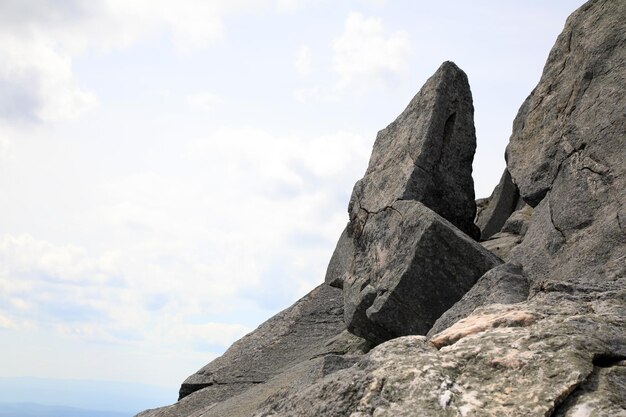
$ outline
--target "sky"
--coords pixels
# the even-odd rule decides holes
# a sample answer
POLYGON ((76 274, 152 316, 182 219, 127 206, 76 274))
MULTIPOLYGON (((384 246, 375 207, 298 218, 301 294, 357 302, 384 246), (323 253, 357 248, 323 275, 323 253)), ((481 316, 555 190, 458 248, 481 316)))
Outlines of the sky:
POLYGON ((444 60, 452 60, 467 73, 474 97, 477 150, 473 166, 476 197, 488 197, 504 169, 504 152, 516 111, 538 81, 547 56, 568 15, 584 2, 576 0, 531 1, 271 0, 0 0, 0 377, 62 378, 150 383, 176 389, 184 378, 223 352, 234 341, 321 283, 334 246, 347 220, 347 204, 354 182, 363 176, 377 131, 391 123, 444 60))

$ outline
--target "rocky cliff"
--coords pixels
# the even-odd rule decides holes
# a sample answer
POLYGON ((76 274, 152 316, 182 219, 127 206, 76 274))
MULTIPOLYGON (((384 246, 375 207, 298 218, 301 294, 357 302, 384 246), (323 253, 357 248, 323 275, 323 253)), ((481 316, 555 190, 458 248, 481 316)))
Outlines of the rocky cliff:
POLYGON ((348 210, 350 220, 339 240, 328 269, 325 283, 239 341, 223 355, 188 378, 182 386, 177 404, 140 413, 140 417, 331 416, 626 416, 626 93, 626 1, 591 0, 569 17, 548 58, 541 79, 519 110, 506 154, 507 168, 490 199, 474 201, 471 167, 475 146, 472 99, 466 75, 449 61, 437 70, 398 118, 378 134, 365 176, 356 183, 348 210))

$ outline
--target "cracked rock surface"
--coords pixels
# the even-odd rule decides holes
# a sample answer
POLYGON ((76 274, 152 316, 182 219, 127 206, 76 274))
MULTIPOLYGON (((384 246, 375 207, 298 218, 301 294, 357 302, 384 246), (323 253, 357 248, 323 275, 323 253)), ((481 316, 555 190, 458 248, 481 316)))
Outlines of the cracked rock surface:
MULTIPOLYGON (((398 338, 377 346, 354 366, 328 376, 305 389, 282 391, 269 398, 255 417, 284 416, 344 416, 356 417, 377 416, 549 416, 573 394, 580 398, 577 388, 586 389, 585 383, 594 373, 594 358, 610 353, 617 356, 626 354, 626 335, 620 331, 626 324, 624 304, 625 292, 620 291, 592 301, 571 300, 563 293, 543 293, 526 302, 514 305, 493 304, 476 310, 473 314, 430 340, 422 336, 409 336, 398 338)), ((595 395, 593 405, 590 400, 584 403, 596 410, 611 409, 615 404, 601 402, 595 395)))
POLYGON ((344 284, 345 320, 349 331, 374 343, 379 343, 396 337, 414 334, 426 334, 437 318, 463 296, 485 272, 500 264, 501 260, 440 216, 419 202, 404 200, 393 203, 388 209, 369 215, 355 244, 355 254, 351 270, 344 284))
POLYGON ((507 151, 508 191, 515 185, 525 203, 503 204, 493 236, 482 245, 475 242, 477 228, 470 224, 476 211, 471 181, 471 162, 475 145, 472 104, 466 77, 453 63, 444 63, 394 123, 379 133, 365 177, 355 185, 349 208, 350 221, 338 244, 325 281, 344 290, 323 285, 237 342, 221 357, 184 381, 179 402, 169 407, 143 412, 140 417, 301 417, 518 416, 565 417, 626 416, 626 84, 626 1, 590 0, 570 16, 548 59, 540 81, 518 112, 507 151), (379 345, 372 349, 366 341, 349 330, 379 345), (505 264, 485 247, 506 259, 505 264))
POLYGON ((388 207, 398 200, 415 200, 421 202, 473 238, 478 239, 480 232, 474 222, 476 210, 472 175, 472 163, 476 146, 476 139, 473 119, 474 109, 467 75, 452 62, 444 62, 429 79, 396 120, 378 133, 366 173, 355 185, 348 210, 355 234, 358 234, 359 222, 364 213, 376 213, 388 207))
MULTIPOLYGON (((216 404, 255 388, 259 396, 268 388, 264 385, 279 374, 295 367, 294 375, 310 372, 313 368, 321 366, 319 361, 304 365, 311 359, 322 358, 328 355, 339 355, 362 354, 367 348, 367 344, 361 339, 346 332, 343 317, 343 298, 340 290, 322 284, 293 305, 270 319, 254 331, 233 344, 222 356, 216 359, 185 380, 180 388, 180 401, 174 405, 141 413, 140 417, 169 417, 190 415, 192 411, 209 407, 213 408, 216 404)), ((252 396, 248 401, 253 403, 256 397, 252 396)), ((241 415, 233 412, 227 415, 234 416, 241 415)), ((265 397, 256 400, 259 404, 265 397)))

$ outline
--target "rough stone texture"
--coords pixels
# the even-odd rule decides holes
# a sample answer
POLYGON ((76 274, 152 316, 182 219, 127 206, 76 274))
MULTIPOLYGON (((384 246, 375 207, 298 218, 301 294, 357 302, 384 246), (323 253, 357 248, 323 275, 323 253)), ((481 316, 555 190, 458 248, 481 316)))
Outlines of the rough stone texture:
MULTIPOLYGON (((515 122, 513 135, 507 152, 510 172, 524 199, 535 208, 519 235, 528 226, 522 243, 511 251, 510 258, 521 266, 530 286, 529 300, 514 304, 493 304, 480 307, 448 329, 449 324, 470 310, 472 295, 483 297, 490 293, 480 286, 466 296, 469 306, 455 305, 440 334, 431 336, 440 349, 422 337, 403 337, 381 344, 355 366, 326 377, 304 390, 279 393, 268 400, 257 416, 410 416, 414 415, 461 416, 503 415, 512 416, 610 416, 624 414, 624 379, 621 365, 626 357, 626 281, 625 192, 624 173, 626 169, 624 99, 625 72, 626 2, 593 0, 571 15, 549 58, 540 83, 522 107, 515 122)), ((491 302, 478 299, 477 304, 491 302)))
MULTIPOLYGON (((479 309, 461 323, 434 338, 439 348, 422 336, 409 336, 395 339, 378 346, 352 367, 334 373, 305 388, 284 390, 270 397, 254 417, 292 417, 325 416, 344 417, 460 416, 550 416, 561 404, 567 405, 571 395, 593 375, 595 360, 600 357, 622 357, 626 352, 625 316, 624 302, 625 292, 608 293, 589 302, 581 298, 573 300, 563 293, 541 293, 530 301, 513 305, 493 305, 479 309)), ((612 388, 610 392, 592 396, 598 410, 619 410, 619 392, 612 388)))
POLYGON ((457 301, 471 288, 480 276, 501 262, 497 257, 419 201, 397 201, 387 208, 367 216, 361 234, 356 241, 353 267, 344 283, 345 320, 349 331, 375 343, 406 335, 427 333, 437 318, 457 301))
MULTIPOLYGON (((146 412, 141 417, 162 417, 185 416, 194 411, 228 399, 266 382, 283 372, 310 359, 327 355, 359 354, 365 352, 369 347, 365 341, 346 332, 343 320, 343 299, 341 291, 322 284, 289 308, 273 317, 254 331, 233 344, 221 357, 216 359, 185 380, 180 388, 180 401, 172 406, 146 412)), ((264 388, 256 388, 257 392, 263 392, 264 388)))
POLYGON ((533 208, 522 201, 521 207, 512 213, 501 228, 501 231, 492 235, 486 240, 480 243, 487 249, 503 260, 507 261, 510 259, 512 250, 522 242, 530 223, 533 210, 533 208))
MULTIPOLYGON (((625 415, 626 313, 626 157, 625 146, 626 1, 590 0, 569 18, 551 53, 540 82, 519 111, 507 154, 509 171, 524 200, 535 210, 523 208, 509 217, 501 232, 524 240, 509 252, 509 263, 486 273, 468 293, 438 320, 429 336, 404 336, 382 343, 363 356, 351 354, 363 350, 361 340, 343 333, 337 316, 341 302, 334 302, 328 323, 316 323, 336 337, 308 338, 308 326, 295 326, 297 336, 306 338, 308 347, 289 336, 292 327, 276 325, 276 341, 270 337, 272 331, 245 346, 269 346, 264 354, 277 361, 275 373, 268 372, 264 383, 251 386, 218 403, 211 387, 193 393, 172 407, 142 414, 150 417, 191 416, 195 417, 232 416, 281 417, 492 416, 592 417, 625 415), (269 349, 289 355, 283 344, 303 354, 282 360, 269 349)), ((365 179, 356 185, 350 208, 351 222, 347 232, 356 244, 353 271, 368 271, 372 275, 354 274, 344 283, 348 306, 355 294, 367 301, 358 313, 370 320, 390 320, 396 313, 375 317, 396 289, 384 282, 385 273, 399 266, 423 263, 408 261, 420 243, 421 229, 434 214, 415 201, 401 201, 408 191, 419 191, 428 181, 408 187, 419 158, 401 144, 409 138, 422 137, 429 123, 397 123, 379 134, 376 147, 392 154, 373 156, 365 179), (410 210, 423 212, 421 216, 408 216, 410 210), (393 175, 378 174, 388 169, 393 175)), ((432 235, 433 242, 458 242, 467 236, 449 226, 432 235)), ((449 113, 431 129, 446 138, 452 124, 449 113)), ((243 362, 248 370, 269 369, 253 353, 243 362)), ((435 294, 416 306, 409 304, 407 311, 439 303, 435 294)), ((412 111, 398 120, 421 120, 427 112, 412 111)), ((450 250, 440 250, 428 262, 445 259, 450 250)), ((438 96, 427 91, 442 83, 431 82, 424 97, 438 96)), ((460 115, 457 111, 453 132, 457 129, 460 115)), ((403 276, 401 267, 392 275, 403 276)), ((431 264, 430 271, 440 271, 431 264)))
POLYGON ((350 221, 339 240, 328 267, 325 283, 341 289, 353 259, 355 240, 359 238, 367 216, 384 210, 398 200, 415 200, 421 202, 475 239, 479 239, 480 231, 474 223, 476 212, 472 174, 472 163, 476 146, 475 128, 473 122, 473 106, 471 93, 466 74, 451 62, 444 62, 394 122, 378 133, 365 176, 355 184, 348 208, 350 221))
POLYGON ((533 208, 522 201, 521 207, 511 214, 502 227, 500 231, 504 233, 515 234, 524 237, 527 231, 533 211, 533 208))
POLYGON ((328 266, 325 278, 325 284, 338 288, 343 288, 343 283, 350 270, 354 256, 354 243, 352 238, 349 233, 349 225, 347 225, 339 239, 328 266))
POLYGON ((332 373, 351 366, 358 360, 360 356, 350 355, 339 355, 329 354, 324 356, 302 361, 284 370, 261 384, 254 385, 245 390, 222 401, 216 402, 203 390, 197 391, 182 399, 175 405, 170 407, 142 413, 137 417, 166 417, 175 416, 198 417, 249 417, 258 409, 267 398, 279 391, 290 388, 303 388, 332 373))
POLYGON ((520 266, 507 263, 496 267, 492 269, 482 276, 474 286, 452 307, 443 314, 435 323, 428 333, 428 336, 432 336, 444 330, 460 320, 470 315, 476 308, 491 304, 512 304, 522 302, 526 300, 529 294, 529 284, 527 280, 524 276, 520 266))
POLYGON ((508 168, 524 199, 535 207, 552 187, 565 163, 577 155, 583 164, 590 166, 582 173, 591 181, 608 180, 606 169, 623 163, 624 153, 617 150, 624 149, 624 117, 625 53, 624 40, 626 36, 625 1, 595 0, 587 3, 569 17, 564 29, 550 53, 539 83, 524 103, 515 119, 513 133, 507 149, 508 168))
POLYGON ((508 150, 509 169, 525 200, 536 207, 522 243, 511 251, 510 260, 523 265, 525 273, 534 282, 546 281, 567 282, 574 286, 600 289, 626 274, 626 150, 626 93, 626 1, 590 1, 570 16, 549 57, 539 84, 524 104, 517 117, 508 150))
POLYGON ((607 363, 599 366, 595 366, 593 371, 587 379, 568 397, 567 401, 560 406, 553 417, 578 417, 599 416, 626 417, 626 361, 609 361, 607 363))
POLYGON ((521 243, 523 239, 522 237, 516 234, 500 232, 495 234, 488 240, 481 242, 482 246, 493 253, 501 259, 507 261, 509 260, 511 251, 521 243))
POLYGON ((376 213, 390 206, 397 200, 418 200, 475 239, 479 238, 479 230, 473 223, 476 211, 472 175, 472 163, 476 146, 475 130, 473 120, 474 112, 471 93, 466 74, 451 62, 445 62, 425 84, 397 119, 378 133, 365 176, 355 184, 349 207, 353 236, 358 237, 362 224, 361 219, 368 213, 376 213))
POLYGON ((505 169, 499 182, 489 198, 484 208, 476 217, 476 224, 480 229, 481 233, 480 236, 481 240, 486 240, 499 231, 516 208, 519 198, 519 193, 516 186, 512 181, 511 177, 507 169, 505 169))

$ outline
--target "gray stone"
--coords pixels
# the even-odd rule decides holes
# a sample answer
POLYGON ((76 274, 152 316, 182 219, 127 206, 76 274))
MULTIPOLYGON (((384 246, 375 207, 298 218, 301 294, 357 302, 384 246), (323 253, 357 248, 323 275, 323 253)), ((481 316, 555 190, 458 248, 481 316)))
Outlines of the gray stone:
POLYGON ((476 217, 476 225, 480 228, 481 234, 480 236, 481 240, 487 240, 493 235, 501 230, 506 221, 515 210, 519 199, 519 193, 516 186, 512 181, 511 177, 507 169, 505 168, 503 175, 485 205, 484 209, 476 217))
MULTIPOLYGON (((507 154, 509 171, 522 196, 535 210, 518 206, 499 233, 483 244, 507 237, 523 241, 508 252, 509 263, 490 270, 462 297, 471 284, 463 268, 457 256, 462 251, 467 264, 475 264, 474 251, 497 265, 498 260, 437 214, 447 217, 421 198, 419 191, 430 187, 428 180, 411 182, 415 172, 438 176, 438 158, 426 157, 436 167, 429 171, 418 153, 433 146, 413 146, 413 138, 447 137, 458 129, 459 111, 454 122, 434 97, 446 96, 447 83, 429 82, 399 119, 379 135, 366 177, 356 185, 350 205, 351 222, 347 232, 355 248, 342 298, 337 290, 324 286, 243 340, 199 376, 233 382, 228 393, 212 386, 193 392, 173 406, 140 414, 147 417, 304 417, 479 416, 483 415, 576 417, 598 415, 623 416, 625 407, 626 313, 626 154, 625 150, 626 1, 591 0, 570 16, 549 57, 540 82, 518 113, 507 154), (358 337, 347 334, 341 322, 343 297, 346 304, 345 312, 352 329, 377 342, 410 330, 423 333, 438 318, 429 336, 405 336, 386 341, 362 356, 369 347, 358 337), (445 314, 442 300, 460 299, 445 314), (243 388, 237 387, 237 381, 250 384, 243 388)), ((334 270, 345 276, 346 264, 334 270)))
POLYGON ((482 246, 500 258, 505 261, 509 260, 511 251, 521 243, 523 239, 523 237, 516 234, 502 232, 494 234, 489 240, 481 242, 482 246))
POLYGON ((472 174, 472 163, 476 146, 475 130, 473 120, 474 112, 471 93, 466 75, 453 62, 444 62, 422 88, 396 120, 378 133, 365 176, 355 184, 349 207, 353 236, 358 237, 363 213, 375 213, 388 207, 398 200, 418 200, 475 239, 479 238, 479 230, 473 223, 476 212, 472 174))
POLYGON ((626 25, 626 3, 622 1, 595 0, 588 2, 569 17, 563 31, 559 36, 549 55, 539 83, 521 107, 514 123, 513 133, 507 148, 507 166, 525 201, 535 207, 552 187, 564 163, 575 154, 594 161, 587 171, 587 177, 606 176, 606 170, 624 164, 624 141, 625 97, 622 89, 626 82, 624 72, 626 25))
POLYGON ((567 399, 554 413, 554 417, 604 416, 621 417, 626 417, 626 361, 609 358, 608 363, 594 367, 593 371, 587 378, 567 399))
POLYGON ((510 171, 524 199, 536 206, 523 241, 511 251, 510 259, 522 265, 529 278, 538 285, 548 282, 559 282, 591 291, 611 287, 626 275, 626 232, 624 228, 626 200, 626 113, 626 96, 623 89, 626 82, 626 2, 590 1, 570 16, 547 61, 541 80, 518 114, 509 146, 507 150, 510 171))
POLYGON ((515 234, 522 237, 526 235, 530 221, 533 212, 533 208, 522 201, 521 207, 511 214, 502 227, 501 230, 502 233, 506 233, 515 234))
MULTIPOLYGON (((511 305, 495 304, 477 309, 468 317, 429 340, 422 336, 410 336, 393 339, 376 347, 354 366, 329 375, 305 388, 288 389, 271 396, 253 416, 258 417, 304 417, 323 416, 346 417, 479 416, 545 417, 553 414, 593 376, 595 360, 599 357, 622 357, 626 351, 624 294, 607 295, 588 304, 583 299, 573 299, 561 293, 544 293, 529 301, 511 305)), ((623 399, 615 395, 622 388, 611 388, 613 396, 604 392, 594 397, 603 403, 594 404, 597 410, 620 410, 623 399)), ((614 378, 621 384, 621 374, 614 378)))
POLYGON ((460 320, 465 318, 471 314, 476 308, 492 304, 512 304, 522 302, 526 300, 529 294, 529 283, 523 275, 522 270, 520 266, 506 263, 498 266, 485 273, 467 293, 438 319, 428 333, 429 337, 441 332, 460 320))
POLYGON ((476 207, 476 211, 475 222, 476 224, 482 213, 489 203, 489 198, 481 198, 475 200, 476 207))
POLYGON ((389 207, 376 213, 368 214, 363 222, 364 226, 355 244, 355 256, 352 269, 344 284, 345 319, 349 331, 375 343, 410 334, 426 334, 438 317, 463 296, 486 271, 501 263, 499 259, 443 218, 418 201, 397 201, 389 207))
POLYGON ((325 278, 325 284, 338 288, 342 288, 344 279, 349 273, 352 263, 354 255, 354 246, 353 239, 349 232, 349 225, 347 225, 339 239, 328 266, 325 278))
MULTIPOLYGON (((322 284, 293 305, 270 319, 254 331, 233 344, 224 354, 186 379, 181 386, 179 402, 171 406, 143 413, 141 417, 169 417, 186 416, 196 411, 244 393, 253 388, 259 393, 266 392, 267 387, 257 388, 283 372, 309 360, 330 355, 344 355, 361 354, 369 349, 369 345, 363 340, 346 332, 343 320, 343 299, 341 290, 322 284)), ((303 365, 307 369, 316 364, 303 365)), ((257 398, 259 403, 265 398, 257 398)))

